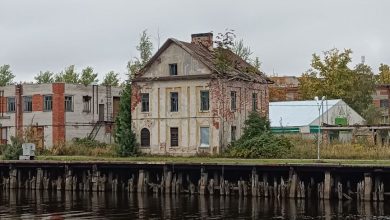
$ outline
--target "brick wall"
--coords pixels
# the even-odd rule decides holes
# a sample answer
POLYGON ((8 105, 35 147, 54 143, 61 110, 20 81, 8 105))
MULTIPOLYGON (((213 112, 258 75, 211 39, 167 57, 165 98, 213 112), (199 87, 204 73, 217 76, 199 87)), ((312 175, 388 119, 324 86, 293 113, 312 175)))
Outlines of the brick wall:
POLYGON ((32 96, 32 111, 43 111, 43 96, 39 94, 36 94, 32 96))
POLYGON ((65 142, 65 117, 64 96, 64 92, 65 88, 64 83, 53 83, 52 85, 53 99, 52 115, 53 129, 53 145, 60 144, 65 142))

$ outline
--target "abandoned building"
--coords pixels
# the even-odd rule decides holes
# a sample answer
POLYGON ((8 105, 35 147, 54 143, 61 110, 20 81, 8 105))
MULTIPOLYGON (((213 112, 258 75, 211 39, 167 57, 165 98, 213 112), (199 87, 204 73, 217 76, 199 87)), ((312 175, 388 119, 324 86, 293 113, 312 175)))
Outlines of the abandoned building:
POLYGON ((29 141, 35 143, 38 148, 49 148, 54 145, 70 141, 74 138, 81 138, 88 137, 103 142, 113 142, 112 133, 113 120, 118 111, 120 97, 119 96, 121 89, 116 87, 92 85, 86 86, 77 84, 55 83, 50 84, 22 84, 0 87, 0 119, 1 129, 0 136, 2 144, 9 143, 11 136, 28 137, 29 141))
POLYGON ((263 115, 268 117, 268 85, 271 81, 262 73, 229 50, 224 51, 233 64, 223 73, 216 65, 216 50, 213 46, 213 34, 208 32, 203 34, 193 34, 191 43, 180 41, 172 38, 168 39, 146 65, 134 78, 132 82, 132 113, 133 127, 141 147, 142 152, 154 154, 189 155, 206 153, 211 154, 217 154, 221 152, 233 141, 239 138, 242 133, 244 123, 250 111, 257 111, 263 115))

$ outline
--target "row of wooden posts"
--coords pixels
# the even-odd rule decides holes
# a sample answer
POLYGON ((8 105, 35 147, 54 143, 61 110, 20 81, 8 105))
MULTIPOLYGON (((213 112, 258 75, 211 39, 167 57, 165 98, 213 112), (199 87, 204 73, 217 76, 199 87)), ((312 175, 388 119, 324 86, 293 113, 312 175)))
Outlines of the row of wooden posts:
POLYGON ((271 175, 265 172, 260 173, 253 168, 250 177, 245 180, 243 178, 233 181, 225 179, 223 174, 214 171, 213 178, 211 178, 204 168, 201 169, 200 178, 197 182, 193 182, 193 179, 189 173, 181 172, 175 172, 165 167, 160 177, 157 173, 152 177, 151 172, 145 169, 139 169, 135 176, 134 172, 127 181, 112 172, 101 172, 95 167, 91 170, 84 170, 81 175, 78 175, 70 168, 66 166, 64 175, 58 175, 55 179, 48 169, 40 168, 33 170, 23 171, 11 166, 8 173, 0 171, 0 181, 3 190, 16 189, 36 190, 73 191, 96 192, 113 191, 111 192, 123 191, 143 193, 168 194, 177 194, 186 193, 191 194, 228 196, 233 195, 258 197, 273 198, 277 199, 286 198, 308 198, 350 200, 355 199, 368 201, 372 200, 377 201, 385 201, 384 183, 380 176, 375 176, 374 181, 370 173, 365 173, 363 180, 353 183, 348 180, 344 186, 339 176, 332 176, 330 171, 325 171, 323 181, 315 182, 313 177, 305 178, 310 180, 305 182, 300 179, 298 173, 291 169, 288 178, 281 176, 271 175), (356 187, 351 186, 356 183, 356 187))

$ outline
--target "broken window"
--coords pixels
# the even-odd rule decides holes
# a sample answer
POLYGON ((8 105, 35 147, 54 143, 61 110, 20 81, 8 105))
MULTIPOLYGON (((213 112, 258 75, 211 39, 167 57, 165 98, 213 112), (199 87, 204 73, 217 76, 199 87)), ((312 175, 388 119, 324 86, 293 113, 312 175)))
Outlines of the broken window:
POLYGON ((257 93, 252 93, 252 111, 257 111, 258 99, 257 93))
POLYGON ((91 96, 83 96, 83 112, 88 112, 88 114, 91 110, 91 96))
POLYGON ((178 106, 178 93, 176 92, 172 92, 170 93, 171 105, 171 112, 178 112, 179 109, 178 108, 179 104, 178 106))
POLYGON ((52 96, 50 95, 45 95, 44 98, 44 111, 51 111, 52 109, 52 96))
POLYGON ((171 76, 176 75, 178 75, 177 68, 177 63, 173 63, 175 64, 169 64, 169 72, 171 76))
POLYGON ((148 129, 147 128, 143 128, 141 131, 141 147, 150 147, 150 133, 148 129))
POLYGON ((201 91, 200 93, 201 103, 200 110, 203 111, 208 111, 209 109, 209 91, 201 91))
POLYGON ((73 110, 73 96, 65 96, 65 111, 68 112, 72 112, 73 110))
POLYGON ((177 147, 178 145, 178 128, 176 127, 171 127, 170 130, 170 137, 171 147, 177 147))
POLYGON ((389 100, 387 99, 381 99, 380 102, 380 107, 383 108, 388 108, 389 106, 389 100))
POLYGON ((234 111, 235 111, 237 107, 236 104, 237 104, 236 101, 237 97, 236 95, 236 91, 231 91, 231 110, 234 111))
POLYGON ((23 111, 26 112, 31 112, 32 110, 32 96, 24 96, 23 99, 23 111))
POLYGON ((237 141, 236 140, 236 126, 231 126, 231 142, 237 141))
POLYGON ((200 130, 200 147, 209 147, 209 127, 201 127, 200 130))
POLYGON ((7 100, 7 112, 15 112, 16 108, 15 101, 15 97, 8 97, 7 100))
POLYGON ((141 112, 149 112, 149 93, 142 93, 141 96, 141 112))

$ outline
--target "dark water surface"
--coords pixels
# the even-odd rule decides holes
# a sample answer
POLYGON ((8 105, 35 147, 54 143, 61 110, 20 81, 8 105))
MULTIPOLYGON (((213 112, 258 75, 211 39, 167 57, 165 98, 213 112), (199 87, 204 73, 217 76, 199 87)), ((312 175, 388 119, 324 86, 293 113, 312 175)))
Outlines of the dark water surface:
POLYGON ((258 198, 244 198, 235 197, 175 195, 170 196, 111 193, 80 193, 64 192, 60 193, 54 192, 35 192, 20 190, 22 191, 0 191, 0 219, 100 219, 390 219, 390 203, 345 201, 341 202, 337 201, 297 200, 277 200, 258 198))

